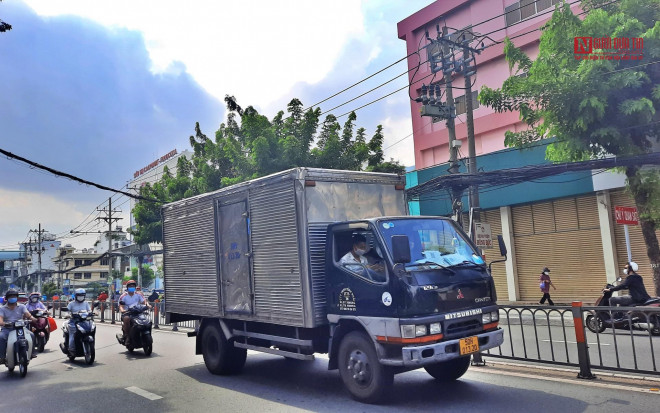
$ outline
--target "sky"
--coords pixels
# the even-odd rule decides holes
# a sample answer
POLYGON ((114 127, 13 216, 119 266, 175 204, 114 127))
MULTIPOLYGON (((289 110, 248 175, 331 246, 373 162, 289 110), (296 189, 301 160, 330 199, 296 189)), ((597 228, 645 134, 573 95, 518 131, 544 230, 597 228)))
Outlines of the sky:
MULTIPOLYGON (((429 0, 335 0, 331 2, 270 0, 245 2, 145 0, 5 0, 0 3, 0 18, 14 27, 0 36, 0 148, 38 163, 113 188, 124 189, 134 172, 174 149, 186 151, 196 121, 204 133, 212 136, 226 115, 222 97, 232 94, 243 107, 251 105, 270 118, 296 97, 308 107, 407 55, 404 41, 398 39, 396 23, 433 2, 429 0)), ((78 248, 91 247, 97 235, 70 235, 71 230, 99 231, 106 225, 94 219, 110 198, 122 210, 123 226, 128 226, 128 198, 48 174, 2 156, 0 160, 0 249, 16 249, 41 222, 42 227, 78 248)), ((385 127, 385 158, 393 158, 410 167, 414 163, 412 137, 396 143, 412 132, 409 98, 405 90, 358 111, 356 123, 372 135, 379 123, 385 127)), ((320 106, 326 111, 406 71, 405 61, 320 106)), ((393 82, 330 113, 340 115, 406 85, 406 75, 393 82)))

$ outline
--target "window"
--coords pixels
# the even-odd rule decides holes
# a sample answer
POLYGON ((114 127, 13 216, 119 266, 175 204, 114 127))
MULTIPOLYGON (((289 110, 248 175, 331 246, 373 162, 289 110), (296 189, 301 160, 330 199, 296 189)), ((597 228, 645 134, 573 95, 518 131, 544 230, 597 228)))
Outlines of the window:
POLYGON ((387 280, 386 273, 386 267, 384 259, 383 251, 371 230, 353 230, 339 231, 335 233, 335 254, 336 265, 358 277, 367 281, 376 282, 384 282, 387 280), (365 251, 362 256, 358 254, 358 259, 355 258, 355 249, 365 251))
POLYGON ((505 14, 506 27, 511 26, 521 21, 540 13, 548 13, 547 16, 551 16, 549 10, 551 6, 558 4, 560 0, 522 0, 512 4, 505 8, 505 14))
MULTIPOLYGON (((454 104, 456 108, 456 115, 464 114, 467 110, 465 98, 465 95, 459 97, 454 99, 454 104)), ((472 95, 472 100, 473 110, 479 108, 479 103, 477 98, 478 96, 478 92, 473 90, 472 95)))
POLYGON ((103 279, 107 279, 108 275, 108 272, 101 272, 100 274, 100 278, 103 279))
POLYGON ((510 26, 520 21, 521 17, 520 7, 519 3, 515 3, 505 8, 506 18, 505 16, 506 22, 506 27, 510 26))
POLYGON ((88 272, 84 273, 84 279, 91 279, 92 273, 88 272))
POLYGON ((521 0, 520 3, 520 7, 521 19, 525 19, 530 17, 536 14, 536 2, 533 0, 521 0))
POLYGON ((102 260, 101 258, 100 265, 106 265, 110 264, 108 262, 108 258, 103 258, 102 260))
POLYGON ((92 261, 91 259, 87 259, 85 260, 84 261, 84 265, 86 266, 91 265, 92 261))
POLYGON ((74 275, 74 279, 82 279, 82 274, 80 273, 75 273, 74 275))
POLYGON ((74 265, 77 266, 83 265, 83 260, 79 259, 75 259, 74 261, 74 265))

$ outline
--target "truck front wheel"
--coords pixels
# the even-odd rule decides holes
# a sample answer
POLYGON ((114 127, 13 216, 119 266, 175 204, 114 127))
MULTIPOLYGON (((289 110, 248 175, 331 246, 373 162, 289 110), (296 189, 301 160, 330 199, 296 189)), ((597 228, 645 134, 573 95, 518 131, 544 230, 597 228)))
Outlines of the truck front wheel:
POLYGON ((465 357, 461 357, 424 367, 429 374, 437 380, 444 382, 454 381, 461 377, 468 370, 470 363, 470 356, 465 357))
POLYGON ((232 343, 227 340, 217 324, 211 324, 204 329, 202 336, 202 352, 204 361, 207 368, 211 373, 218 375, 227 375, 240 373, 246 361, 247 350, 233 347, 232 343))
POLYGON ((346 388, 354 399, 367 403, 377 403, 392 385, 394 375, 391 369, 380 364, 373 343, 364 333, 355 331, 344 336, 340 345, 338 355, 338 365, 341 378, 346 388))

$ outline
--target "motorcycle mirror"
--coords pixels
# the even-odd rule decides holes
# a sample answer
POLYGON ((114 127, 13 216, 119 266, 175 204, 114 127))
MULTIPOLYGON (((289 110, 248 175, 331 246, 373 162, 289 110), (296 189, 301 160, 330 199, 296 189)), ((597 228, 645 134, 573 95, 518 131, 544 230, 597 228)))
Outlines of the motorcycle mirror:
POLYGON ((620 278, 619 276, 616 281, 619 282, 622 280, 621 276, 620 278))

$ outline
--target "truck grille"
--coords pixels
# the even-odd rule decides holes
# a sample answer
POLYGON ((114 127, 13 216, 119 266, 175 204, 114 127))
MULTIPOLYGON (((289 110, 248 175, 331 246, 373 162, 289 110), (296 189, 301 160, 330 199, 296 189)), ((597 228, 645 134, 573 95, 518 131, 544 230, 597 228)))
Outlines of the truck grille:
POLYGON ((449 323, 446 327, 445 331, 447 336, 461 335, 472 331, 481 329, 481 325, 480 321, 476 319, 469 320, 449 323))

